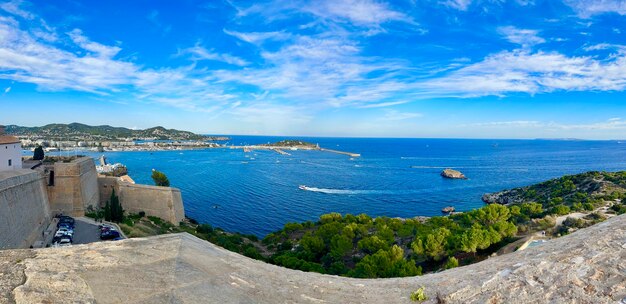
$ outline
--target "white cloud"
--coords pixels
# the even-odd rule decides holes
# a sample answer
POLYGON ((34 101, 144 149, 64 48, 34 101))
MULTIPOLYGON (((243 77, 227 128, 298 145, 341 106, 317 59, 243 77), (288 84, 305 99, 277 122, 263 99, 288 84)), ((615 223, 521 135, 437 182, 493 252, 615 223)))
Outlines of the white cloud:
POLYGON ((254 44, 261 44, 268 40, 277 40, 277 41, 290 39, 291 34, 280 31, 268 32, 243 32, 231 31, 224 29, 224 33, 237 38, 243 41, 254 44))
POLYGON ((229 2, 237 11, 237 16, 241 18, 256 15, 263 16, 264 22, 271 22, 288 18, 294 14, 308 14, 316 17, 318 22, 330 22, 348 24, 355 26, 367 28, 374 28, 380 30, 382 24, 390 22, 400 22, 417 25, 413 18, 398 10, 394 9, 384 2, 375 0, 276 0, 258 3, 245 7, 229 2))
POLYGON ((596 15, 607 13, 616 13, 622 15, 626 15, 626 1, 622 0, 564 0, 564 2, 572 8, 580 17, 585 18, 589 18, 596 15))
POLYGON ((475 123, 467 125, 463 125, 463 127, 471 126, 472 127, 522 127, 529 128, 527 127, 537 128, 541 128, 546 126, 546 124, 542 122, 538 121, 531 121, 519 120, 517 121, 501 121, 491 122, 475 123))
POLYGON ((190 55, 190 58, 195 61, 206 60, 210 60, 219 61, 234 65, 241 66, 245 66, 251 64, 245 60, 235 56, 229 54, 221 53, 214 52, 214 50, 209 50, 203 47, 199 43, 194 46, 186 49, 179 50, 177 56, 190 55))
POLYGON ((626 121, 624 121, 620 118, 611 118, 605 121, 576 124, 557 123, 553 121, 549 122, 535 121, 505 121, 491 122, 475 123, 467 125, 463 125, 460 127, 465 127, 469 126, 474 127, 499 128, 527 128, 542 129, 550 131, 556 131, 554 130, 565 131, 575 130, 582 131, 591 131, 614 130, 626 130, 626 121))
POLYGON ((583 47, 583 51, 584 50, 588 52, 591 51, 595 51, 611 49, 619 51, 626 51, 626 45, 622 45, 605 43, 602 43, 598 44, 590 45, 583 47))
POLYGON ((447 0, 442 2, 445 5, 462 11, 466 11, 469 7, 471 4, 473 0, 447 0))
POLYGON ((498 32, 502 35, 509 41, 513 43, 521 45, 524 47, 530 47, 534 45, 544 43, 546 40, 538 36, 538 30, 520 29, 513 26, 498 27, 498 32))
POLYGON ((83 35, 82 31, 79 29, 75 29, 68 33, 67 33, 74 43, 83 49, 91 52, 99 56, 107 58, 112 58, 120 52, 121 48, 114 46, 108 46, 98 43, 90 41, 87 37, 83 35))
POLYGON ((539 52, 533 53, 523 50, 506 51, 490 55, 481 62, 469 65, 450 73, 445 76, 420 83, 418 87, 428 91, 430 96, 442 96, 471 97, 491 95, 501 96, 508 93, 521 92, 531 94, 561 90, 568 91, 620 91, 626 89, 626 58, 623 53, 618 56, 609 56, 605 59, 597 59, 590 57, 569 57, 556 52, 539 52))
POLYGON ((30 20, 34 19, 36 17, 32 14, 24 10, 20 7, 24 2, 20 0, 14 0, 0 4, 0 9, 1 9, 13 15, 18 16, 25 19, 30 20))
POLYGON ((378 120, 387 121, 397 121, 411 119, 421 117, 424 115, 422 113, 410 112, 402 112, 395 110, 386 110, 384 116, 383 116, 378 120))
POLYGON ((370 26, 379 27, 381 24, 392 21, 396 21, 408 23, 416 23, 412 18, 401 12, 391 9, 386 3, 370 0, 324 0, 322 1, 311 1, 308 5, 304 6, 303 11, 313 14, 322 18, 342 22, 349 22, 355 25, 362 26, 370 26))
POLYGON ((12 87, 10 86, 6 88, 5 87, 4 94, 6 94, 10 92, 12 87))

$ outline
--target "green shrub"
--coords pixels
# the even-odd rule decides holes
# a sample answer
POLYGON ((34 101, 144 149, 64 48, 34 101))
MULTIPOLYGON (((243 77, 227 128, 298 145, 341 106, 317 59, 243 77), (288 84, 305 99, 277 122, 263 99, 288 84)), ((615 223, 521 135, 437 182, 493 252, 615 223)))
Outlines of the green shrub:
POLYGON ((570 213, 570 208, 567 206, 563 205, 559 205, 554 207, 550 210, 550 214, 562 215, 566 215, 570 213))
POLYGON ((148 219, 155 224, 159 226, 163 225, 164 221, 160 218, 155 216, 148 216, 148 219))
POLYGON ((459 264, 458 260, 454 257, 450 257, 447 261, 445 265, 444 266, 445 269, 449 269, 458 267, 459 265, 459 264))
POLYGON ((131 227, 135 226, 134 225, 134 221, 130 218, 125 218, 127 219, 124 219, 123 223, 128 226, 131 227))
POLYGON ((212 226, 208 224, 201 224, 196 227, 196 232, 204 234, 209 234, 213 232, 214 230, 212 226))
POLYGON ((426 296, 424 287, 421 287, 415 291, 411 293, 410 297, 411 301, 416 302, 420 302, 420 303, 428 300, 428 297, 426 296))

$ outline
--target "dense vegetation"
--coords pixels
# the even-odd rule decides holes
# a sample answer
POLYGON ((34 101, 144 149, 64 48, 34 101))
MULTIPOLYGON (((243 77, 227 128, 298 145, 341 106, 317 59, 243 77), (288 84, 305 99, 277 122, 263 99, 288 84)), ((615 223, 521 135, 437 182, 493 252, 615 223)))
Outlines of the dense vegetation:
POLYGON ((468 263, 475 259, 477 252, 489 249, 514 236, 517 231, 515 223, 522 214, 528 217, 540 216, 544 210, 535 215, 533 207, 512 209, 501 205, 490 205, 473 211, 448 217, 434 217, 424 221, 416 219, 404 219, 381 217, 373 219, 365 214, 343 216, 337 213, 322 215, 317 223, 292 223, 285 225, 284 229, 269 235, 262 242, 274 252, 269 261, 289 268, 362 278, 411 276, 420 274, 424 271, 458 266, 460 261, 468 263))
POLYGON ((509 205, 491 204, 472 211, 440 217, 406 219, 382 217, 374 218, 364 214, 357 215, 333 213, 322 215, 317 222, 289 223, 282 229, 268 235, 260 242, 255 236, 224 232, 207 224, 200 224, 189 218, 176 227, 157 218, 140 215, 128 215, 120 226, 129 237, 137 237, 166 233, 187 232, 235 252, 289 268, 345 276, 365 278, 414 276, 429 272, 452 268, 480 261, 504 246, 511 247, 518 236, 543 230, 556 235, 562 235, 604 220, 605 216, 599 213, 591 212, 583 218, 568 217, 561 226, 555 227, 557 216, 567 214, 573 210, 588 210, 609 202, 611 212, 618 214, 626 212, 626 206, 620 199, 625 198, 620 188, 626 184, 626 173, 599 173, 592 172, 582 175, 570 176, 525 188, 536 192, 525 193, 515 190, 514 195, 525 195, 530 199, 509 205), (588 193, 584 197, 575 193, 588 193))
POLYGON ((51 124, 40 127, 25 127, 13 125, 6 126, 6 132, 10 134, 26 136, 37 136, 57 140, 84 140, 88 139, 119 140, 129 138, 139 139, 146 138, 181 140, 196 140, 211 139, 204 136, 195 134, 191 132, 164 128, 159 126, 143 130, 136 130, 120 127, 114 127, 106 125, 98 126, 93 126, 77 123, 69 124, 51 124))
POLYGON ((626 171, 616 172, 601 172, 593 171, 585 173, 565 176, 531 186, 513 189, 494 194, 488 194, 483 197, 483 200, 488 203, 498 203, 512 205, 528 202, 535 202, 541 204, 544 209, 548 210, 552 214, 562 215, 578 211, 590 211, 604 204, 604 201, 611 201, 626 198, 626 171))

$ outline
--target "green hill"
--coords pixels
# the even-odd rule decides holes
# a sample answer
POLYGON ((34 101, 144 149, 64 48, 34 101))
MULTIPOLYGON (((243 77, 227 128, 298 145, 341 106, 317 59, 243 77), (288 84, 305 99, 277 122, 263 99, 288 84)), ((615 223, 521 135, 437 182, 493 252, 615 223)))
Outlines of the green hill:
POLYGON ((77 123, 69 124, 50 124, 39 127, 26 127, 14 125, 10 125, 6 126, 6 133, 14 135, 38 137, 55 140, 111 140, 134 139, 182 140, 212 140, 221 138, 208 137, 190 132, 164 128, 159 126, 143 130, 137 130, 121 127, 114 127, 107 125, 93 126, 77 123))

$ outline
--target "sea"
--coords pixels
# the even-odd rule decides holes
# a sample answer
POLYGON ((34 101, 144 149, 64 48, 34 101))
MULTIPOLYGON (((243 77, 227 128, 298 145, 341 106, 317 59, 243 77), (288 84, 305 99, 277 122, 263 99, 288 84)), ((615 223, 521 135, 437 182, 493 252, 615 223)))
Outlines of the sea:
POLYGON ((481 196, 485 193, 529 185, 565 175, 595 170, 614 171, 626 170, 626 144, 618 141, 426 139, 283 137, 253 136, 231 136, 230 145, 270 143, 285 139, 298 139, 317 144, 321 147, 362 154, 356 157, 320 151, 285 150, 291 155, 282 155, 272 151, 257 150, 250 152, 225 148, 178 151, 86 153, 96 159, 104 153, 110 163, 121 163, 127 166, 130 176, 138 183, 152 184, 151 169, 162 171, 168 176, 172 186, 181 190, 187 216, 227 231, 251 234, 261 237, 280 229, 288 222, 316 221, 321 214, 332 212, 394 217, 439 216, 443 207, 454 206, 457 211, 465 211, 484 206, 481 196), (439 173, 446 168, 458 169, 467 176, 468 180, 454 180, 442 178, 439 173), (299 185, 307 186, 306 190, 300 190, 299 185))

